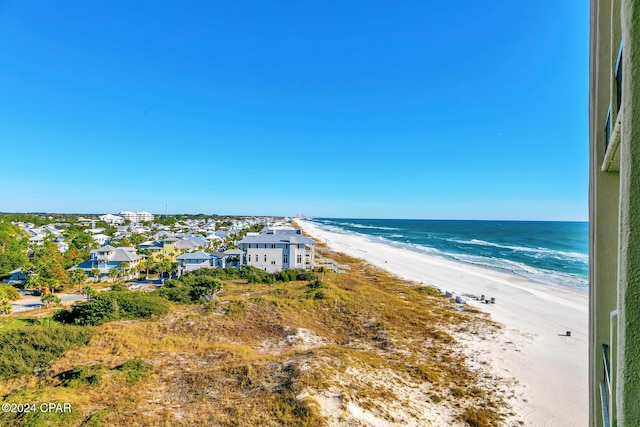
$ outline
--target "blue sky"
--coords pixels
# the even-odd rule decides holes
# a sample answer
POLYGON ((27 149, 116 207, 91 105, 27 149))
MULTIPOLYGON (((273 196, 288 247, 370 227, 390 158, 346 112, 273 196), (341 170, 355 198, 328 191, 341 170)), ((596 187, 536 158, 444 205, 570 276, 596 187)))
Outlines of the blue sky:
POLYGON ((588 2, 537 1, 359 2, 92 2, 0 1, 0 211, 30 211, 103 213, 136 210, 168 212, 273 215, 304 214, 335 217, 586 220, 588 209, 588 2))

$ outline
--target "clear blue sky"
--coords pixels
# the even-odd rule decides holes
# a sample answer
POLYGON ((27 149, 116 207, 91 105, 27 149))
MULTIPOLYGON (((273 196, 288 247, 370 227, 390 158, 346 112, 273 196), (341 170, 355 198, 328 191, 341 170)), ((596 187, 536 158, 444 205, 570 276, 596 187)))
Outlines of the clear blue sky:
POLYGON ((135 211, 200 213, 353 217, 586 220, 588 206, 588 57, 589 3, 574 1, 417 1, 229 2, 87 1, 68 3, 22 0, 0 1, 0 211, 99 212, 135 211))

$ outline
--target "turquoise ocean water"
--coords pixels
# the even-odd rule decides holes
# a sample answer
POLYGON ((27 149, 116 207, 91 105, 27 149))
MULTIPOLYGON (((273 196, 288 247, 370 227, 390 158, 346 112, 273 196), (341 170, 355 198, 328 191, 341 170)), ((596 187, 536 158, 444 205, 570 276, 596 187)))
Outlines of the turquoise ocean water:
POLYGON ((430 220, 362 219, 313 218, 312 222, 329 231, 360 234, 382 243, 455 260, 466 263, 509 272, 536 282, 567 287, 586 292, 588 285, 588 222, 504 221, 430 220))

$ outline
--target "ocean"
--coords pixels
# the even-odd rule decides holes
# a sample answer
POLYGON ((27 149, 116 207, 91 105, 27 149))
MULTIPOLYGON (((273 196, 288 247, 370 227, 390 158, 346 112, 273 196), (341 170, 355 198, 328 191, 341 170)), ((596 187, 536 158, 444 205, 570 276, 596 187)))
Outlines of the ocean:
POLYGON ((539 283, 562 286, 586 292, 588 288, 588 222, 578 222, 450 220, 363 219, 312 218, 312 222, 329 231, 341 233, 355 233, 383 243, 458 261, 511 273, 539 283))

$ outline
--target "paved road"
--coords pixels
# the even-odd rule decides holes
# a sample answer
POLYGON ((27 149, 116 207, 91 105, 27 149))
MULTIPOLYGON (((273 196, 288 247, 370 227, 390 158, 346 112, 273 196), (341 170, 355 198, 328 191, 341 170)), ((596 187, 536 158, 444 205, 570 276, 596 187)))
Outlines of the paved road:
MULTIPOLYGON (((14 313, 26 311, 40 308, 44 305, 40 301, 41 296, 34 296, 31 291, 20 290, 19 292, 22 294, 23 299, 16 301, 12 302, 12 308, 14 313)), ((55 293, 62 301, 62 302, 67 304, 73 302, 82 300, 86 300, 86 296, 81 294, 77 294, 55 293)))

